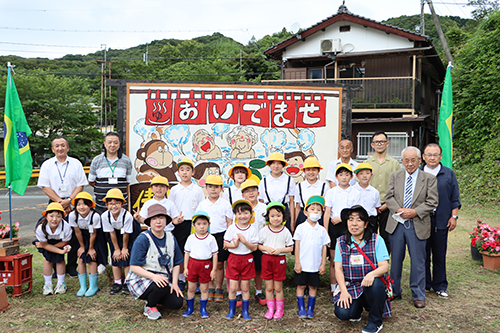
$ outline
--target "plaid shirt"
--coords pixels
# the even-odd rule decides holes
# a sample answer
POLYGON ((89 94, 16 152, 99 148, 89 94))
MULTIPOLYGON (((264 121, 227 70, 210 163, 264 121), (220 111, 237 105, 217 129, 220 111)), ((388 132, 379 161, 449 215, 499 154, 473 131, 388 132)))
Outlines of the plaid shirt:
MULTIPOLYGON (((341 253, 343 270, 347 288, 347 290, 353 299, 358 299, 363 293, 364 289, 361 285, 361 283, 366 274, 374 270, 372 267, 363 256, 363 265, 351 265, 350 260, 351 255, 362 255, 357 248, 351 248, 346 242, 345 235, 338 238, 339 249, 341 253)), ((363 246, 362 250, 373 263, 376 267, 378 266, 375 253, 377 234, 372 234, 372 238, 363 246)), ((391 317, 391 305, 390 301, 386 299, 385 301, 383 315, 385 317, 391 317)), ((339 300, 341 293, 337 293, 334 297, 335 303, 339 300)))

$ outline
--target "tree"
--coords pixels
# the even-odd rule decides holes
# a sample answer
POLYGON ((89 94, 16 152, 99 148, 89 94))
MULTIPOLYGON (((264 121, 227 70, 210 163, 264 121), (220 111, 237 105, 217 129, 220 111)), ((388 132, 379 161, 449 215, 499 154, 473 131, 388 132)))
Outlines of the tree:
POLYGON ((496 10, 500 9, 500 5, 498 1, 499 0, 469 0, 467 4, 469 6, 476 7, 471 13, 474 19, 479 20, 483 19, 484 18, 492 12, 496 10))
MULTIPOLYGON (((51 140, 58 136, 63 136, 69 141, 70 149, 69 154, 81 160, 84 164, 90 162, 104 139, 97 126, 97 112, 93 110, 89 85, 85 80, 78 78, 59 77, 52 75, 46 75, 42 70, 37 70, 26 76, 19 74, 14 76, 20 99, 30 127, 33 133, 29 140, 35 166, 39 165, 47 158, 46 154, 51 154, 51 140)), ((0 90, 5 92, 6 76, 4 75, 0 80, 0 90)), ((0 105, 4 104, 4 93, 0 98, 0 105)))

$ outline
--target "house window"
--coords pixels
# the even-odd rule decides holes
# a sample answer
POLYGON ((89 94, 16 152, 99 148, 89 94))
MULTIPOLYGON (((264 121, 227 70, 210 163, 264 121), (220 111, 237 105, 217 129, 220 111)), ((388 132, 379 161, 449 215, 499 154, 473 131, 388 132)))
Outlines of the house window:
POLYGON ((323 70, 321 69, 310 69, 309 72, 309 79, 320 79, 324 78, 322 76, 323 70))
MULTIPOLYGON (((388 140, 390 143, 387 149, 387 154, 395 159, 399 161, 401 160, 401 151, 408 146, 408 134, 405 132, 390 132, 385 134, 387 134, 388 140)), ((371 146, 373 132, 360 132, 357 136, 357 160, 365 160, 374 154, 374 150, 371 146)))
POLYGON ((350 30, 350 25, 346 25, 344 26, 340 26, 339 29, 340 32, 349 32, 350 30))

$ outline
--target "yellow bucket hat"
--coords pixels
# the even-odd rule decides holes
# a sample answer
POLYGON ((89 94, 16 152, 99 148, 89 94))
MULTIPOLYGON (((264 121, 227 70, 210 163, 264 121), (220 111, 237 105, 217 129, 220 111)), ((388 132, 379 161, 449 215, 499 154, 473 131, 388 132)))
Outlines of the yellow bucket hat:
POLYGON ((62 215, 65 216, 66 214, 61 204, 56 202, 50 202, 45 211, 43 212, 42 213, 43 216, 46 216, 48 212, 53 211, 58 211, 62 212, 62 215))
POLYGON ((372 171, 373 169, 371 165, 368 163, 364 162, 359 164, 358 165, 354 171, 355 174, 362 170, 368 170, 372 171))
POLYGON ((228 174, 232 179, 233 177, 233 170, 236 168, 242 168, 246 170, 247 172, 247 180, 252 174, 252 173, 250 169, 242 163, 238 163, 235 165, 229 170, 228 174))
POLYGON ((273 161, 279 161, 285 164, 283 165, 286 166, 289 164, 285 161, 283 154, 282 154, 278 152, 275 152, 271 154, 265 164, 269 166, 273 161))
POLYGON ((167 178, 160 176, 155 176, 151 181, 150 185, 159 184, 166 185, 164 186, 169 186, 169 183, 167 178))
POLYGON ((246 179, 241 185, 240 189, 243 191, 248 188, 253 187, 258 187, 258 185, 256 181, 252 179, 246 179))
POLYGON ((76 196, 71 202, 72 206, 76 206, 76 202, 80 199, 82 199, 90 201, 92 203, 91 208, 94 208, 96 205, 92 198, 92 197, 88 192, 82 191, 84 192, 79 192, 76 196))
POLYGON ((313 156, 310 156, 309 158, 308 156, 304 162, 303 167, 300 169, 303 171, 307 168, 319 168, 319 170, 321 170, 323 169, 320 164, 317 158, 313 156))
POLYGON ((221 176, 217 175, 209 175, 206 179, 206 180, 205 184, 208 185, 208 184, 213 185, 218 185, 222 186, 223 185, 223 181, 221 176))
POLYGON ((194 165, 193 161, 185 157, 186 158, 184 158, 178 162, 177 163, 177 164, 178 169, 182 164, 186 164, 190 165, 192 169, 194 169, 194 165))
POLYGON ((337 173, 339 169, 343 167, 352 172, 353 171, 351 166, 350 165, 345 163, 340 163, 342 164, 337 165, 336 169, 336 173, 337 173))
POLYGON ((108 199, 116 199, 121 200, 125 203, 125 199, 121 190, 117 188, 114 188, 109 190, 108 191, 106 195, 103 199, 104 202, 107 202, 108 199))

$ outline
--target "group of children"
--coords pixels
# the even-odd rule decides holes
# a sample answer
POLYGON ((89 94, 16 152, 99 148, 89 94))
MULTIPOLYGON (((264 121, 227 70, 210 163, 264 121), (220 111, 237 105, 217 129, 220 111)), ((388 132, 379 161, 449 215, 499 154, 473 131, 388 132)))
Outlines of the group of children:
MULTIPOLYGON (((89 193, 81 192, 73 201, 74 211, 69 214, 69 224, 63 220, 64 210, 58 202, 49 204, 36 230, 40 251, 44 253, 45 259, 43 268, 45 283, 43 290, 44 295, 52 294, 52 263, 56 263, 58 283, 54 293, 63 293, 67 290, 64 281, 64 253, 69 251, 67 246, 73 228, 80 245, 78 252, 80 289, 76 296, 93 296, 97 291, 97 257, 108 246, 96 237, 96 230, 102 228, 108 241, 112 261, 114 281, 110 294, 128 294, 127 285, 122 283, 122 267, 127 277, 131 248, 143 222, 148 218, 148 207, 157 204, 163 205, 171 219, 164 230, 173 234, 184 256, 184 264, 180 266, 179 283, 182 289, 187 280, 187 309, 182 316, 191 316, 194 311, 194 297, 197 290, 201 290, 200 314, 202 318, 208 318, 207 301, 222 302, 224 276, 227 280, 229 311, 225 318, 233 319, 237 306, 242 306, 242 318, 249 321, 250 279, 255 281, 255 300, 268 308, 265 319, 282 318, 284 311, 283 282, 286 278, 286 254, 293 251, 295 256, 294 281, 297 285, 296 293, 299 318, 313 318, 319 278, 326 270, 328 247, 333 267, 336 238, 344 234, 346 229, 340 218, 340 210, 361 204, 371 215, 376 216, 376 208, 380 206, 379 192, 369 185, 372 167, 363 162, 353 171, 349 164, 339 164, 336 169, 337 187, 330 188, 317 177, 322 167, 315 157, 307 157, 302 168, 306 179, 297 185, 283 170, 287 163, 281 153, 273 153, 266 163, 272 172, 258 183, 250 177, 252 171, 239 162, 228 171, 234 183, 223 193, 223 179, 217 175, 210 175, 206 180, 206 199, 201 188, 192 182, 194 163, 186 157, 177 163, 180 182, 171 189, 167 199, 168 179, 156 176, 150 183, 154 197, 132 215, 123 208, 125 201, 120 189, 110 189, 104 199, 107 209, 100 217, 93 209, 95 205, 89 193), (355 173, 360 182, 351 187, 349 183, 355 173), (89 286, 87 289, 86 270, 87 263, 89 267, 89 286), (306 308, 304 297, 308 292, 308 303, 306 308), (265 280, 265 292, 261 291, 265 280)), ((334 270, 331 266, 330 277, 332 296, 336 286, 334 270)))

